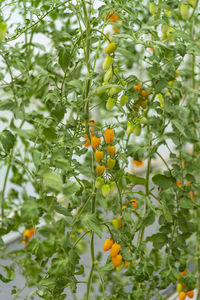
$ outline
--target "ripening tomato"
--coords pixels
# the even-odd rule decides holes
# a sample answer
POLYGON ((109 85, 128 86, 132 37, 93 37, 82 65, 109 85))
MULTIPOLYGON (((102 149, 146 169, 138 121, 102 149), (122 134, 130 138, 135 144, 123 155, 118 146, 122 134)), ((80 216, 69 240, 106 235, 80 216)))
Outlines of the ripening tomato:
POLYGON ((92 139, 92 145, 93 149, 94 149, 98 148, 101 143, 101 138, 99 137, 93 136, 92 139))
POLYGON ((112 143, 114 138, 114 130, 110 128, 106 128, 108 129, 105 129, 104 135, 105 141, 107 144, 112 143))
POLYGON ((98 164, 96 168, 96 171, 98 175, 103 175, 103 174, 105 170, 105 166, 103 165, 98 164))
POLYGON ((115 52, 117 48, 117 44, 113 42, 111 43, 106 47, 104 52, 106 53, 104 54, 110 54, 115 52))
POLYGON ((104 251, 107 251, 111 249, 114 243, 114 241, 110 239, 106 239, 105 243, 104 241, 104 246, 103 247, 104 251))
POLYGON ((112 246, 110 254, 110 257, 116 257, 114 256, 118 255, 119 252, 121 248, 120 244, 116 243, 115 242, 112 246))
POLYGON ((114 257, 112 257, 112 262, 115 268, 116 268, 121 264, 122 260, 122 255, 119 254, 114 257))
POLYGON ((107 153, 111 156, 113 156, 115 153, 116 148, 115 145, 108 145, 107 148, 107 153))
POLYGON ((193 298, 194 296, 194 290, 193 290, 186 292, 186 296, 190 297, 188 298, 193 298))
POLYGON ((23 234, 23 241, 22 241, 25 246, 27 243, 27 239, 29 242, 33 234, 34 236, 35 233, 35 228, 31 228, 33 229, 26 229, 23 234))
POLYGON ((110 12, 109 13, 109 21, 114 22, 112 23, 116 23, 119 19, 119 16, 115 13, 112 11, 110 12))
POLYGON ((186 296, 186 293, 183 291, 181 291, 179 295, 179 300, 185 300, 186 296))
POLYGON ((99 162, 103 159, 104 155, 104 152, 99 150, 96 150, 95 153, 94 157, 95 155, 95 161, 99 162))

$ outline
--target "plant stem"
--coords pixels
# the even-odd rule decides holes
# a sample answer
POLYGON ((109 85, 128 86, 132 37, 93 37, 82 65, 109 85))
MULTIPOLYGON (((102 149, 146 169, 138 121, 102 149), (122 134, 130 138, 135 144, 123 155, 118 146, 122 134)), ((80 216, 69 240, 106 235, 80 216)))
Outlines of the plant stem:
MULTIPOLYGON (((146 196, 148 197, 150 192, 149 191, 149 184, 150 170, 151 160, 151 156, 149 156, 147 166, 146 177, 145 192, 146 196)), ((140 235, 138 235, 138 244, 139 246, 142 242, 144 234, 145 228, 146 227, 143 227, 140 232, 140 235)), ((148 203, 146 199, 145 204, 145 212, 147 212, 148 208, 148 203)))
POLYGON ((1 198, 1 217, 3 220, 4 216, 4 209, 5 197, 5 193, 8 177, 11 166, 12 156, 13 156, 14 148, 13 148, 10 154, 9 160, 5 176, 3 186, 1 198))

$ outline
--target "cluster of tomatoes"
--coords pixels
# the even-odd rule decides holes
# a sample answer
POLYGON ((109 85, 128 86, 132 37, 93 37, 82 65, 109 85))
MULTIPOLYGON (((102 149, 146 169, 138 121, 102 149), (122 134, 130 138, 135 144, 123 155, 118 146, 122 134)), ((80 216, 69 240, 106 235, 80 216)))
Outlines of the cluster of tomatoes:
POLYGON ((176 288, 178 293, 179 293, 179 300, 184 300, 187 298, 185 297, 193 298, 194 296, 194 290, 189 291, 186 289, 188 289, 184 282, 184 277, 182 277, 190 271, 186 269, 185 271, 181 272, 178 278, 178 283, 176 288))
MULTIPOLYGON (((110 256, 112 259, 113 266, 116 268, 120 266, 122 262, 122 255, 120 254, 119 253, 121 249, 121 248, 120 244, 116 243, 111 239, 106 239, 106 240, 103 247, 104 251, 112 250, 110 252, 110 256)), ((130 263, 131 262, 125 261, 125 267, 128 267, 130 263)))

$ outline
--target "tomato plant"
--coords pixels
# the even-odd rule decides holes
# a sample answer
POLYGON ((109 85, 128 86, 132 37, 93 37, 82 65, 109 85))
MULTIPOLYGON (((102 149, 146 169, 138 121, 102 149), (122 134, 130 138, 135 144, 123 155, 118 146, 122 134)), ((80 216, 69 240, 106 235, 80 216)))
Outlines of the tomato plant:
MULTIPOLYGON (((198 27, 200 23, 199 10, 199 0, 166 0, 148 1, 104 0, 100 1, 70 0, 35 0, 1 1, 0 28, 0 70, 1 92, 0 108, 1 218, 0 236, 1 260, 0 278, 5 284, 13 279, 18 268, 26 281, 25 286, 33 288, 29 296, 34 299, 34 294, 44 299, 65 299, 72 294, 73 299, 77 299, 77 289, 82 288, 81 299, 158 299, 167 299, 162 291, 176 285, 180 299, 194 298, 194 288, 197 292, 196 300, 200 298, 200 141, 199 64, 200 48, 198 27), (20 233, 19 247, 12 252, 4 242, 6 235, 14 232, 20 233), (84 257, 90 258, 89 267, 84 257), (155 161, 160 163, 154 169, 155 161)), ((20 295, 20 290, 15 286, 11 292, 17 300, 20 295)))

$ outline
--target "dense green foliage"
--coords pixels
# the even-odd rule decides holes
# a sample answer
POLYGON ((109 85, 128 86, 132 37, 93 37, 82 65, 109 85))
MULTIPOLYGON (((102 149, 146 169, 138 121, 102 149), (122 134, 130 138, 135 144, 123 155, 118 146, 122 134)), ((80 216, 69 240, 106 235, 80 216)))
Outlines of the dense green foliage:
MULTIPOLYGON (((187 291, 197 288, 200 297, 200 154, 200 128, 199 79, 200 34, 199 1, 158 0, 151 4, 147 1, 107 0, 96 3, 91 0, 62 1, 54 0, 1 1, 0 44, 0 73, 1 89, 0 112, 1 218, 0 237, 1 259, 11 258, 12 265, 2 264, 0 272, 0 278, 4 283, 13 280, 17 265, 26 280, 26 286, 35 288, 27 300, 35 294, 44 299, 67 299, 71 292, 75 300, 78 284, 84 286, 81 299, 149 299, 153 296, 163 300, 162 290, 176 283, 180 272, 190 268, 184 279, 187 291), (106 262, 102 264, 103 242, 101 248, 95 246, 95 241, 101 236, 112 239, 121 245, 122 264, 118 269, 114 268, 109 254, 106 262), (3 236, 16 231, 21 233, 20 250, 11 251, 4 245, 3 236), (102 139, 99 149, 103 151, 99 159, 106 169, 98 169, 93 147, 83 146, 92 142, 93 134, 102 139), (145 174, 137 176, 133 160, 144 161, 145 174), (114 128, 114 142, 105 143, 104 132, 106 128, 114 128), (22 244, 23 230, 35 228, 35 233, 30 241, 26 240, 22 244), (80 260, 87 251, 91 258, 91 266, 84 265, 80 260), (159 170, 152 169, 152 163, 158 157, 163 163, 159 170), (107 146, 116 144, 116 150, 108 157, 107 146), (137 202, 137 209, 133 208, 130 201, 133 197, 137 202), (123 268, 125 260, 130 262, 128 268, 123 268), (112 19, 114 12, 120 19, 112 19), (163 157, 163 148, 169 157, 163 157)), ((14 287, 11 294, 17 298, 21 291, 14 287)))

